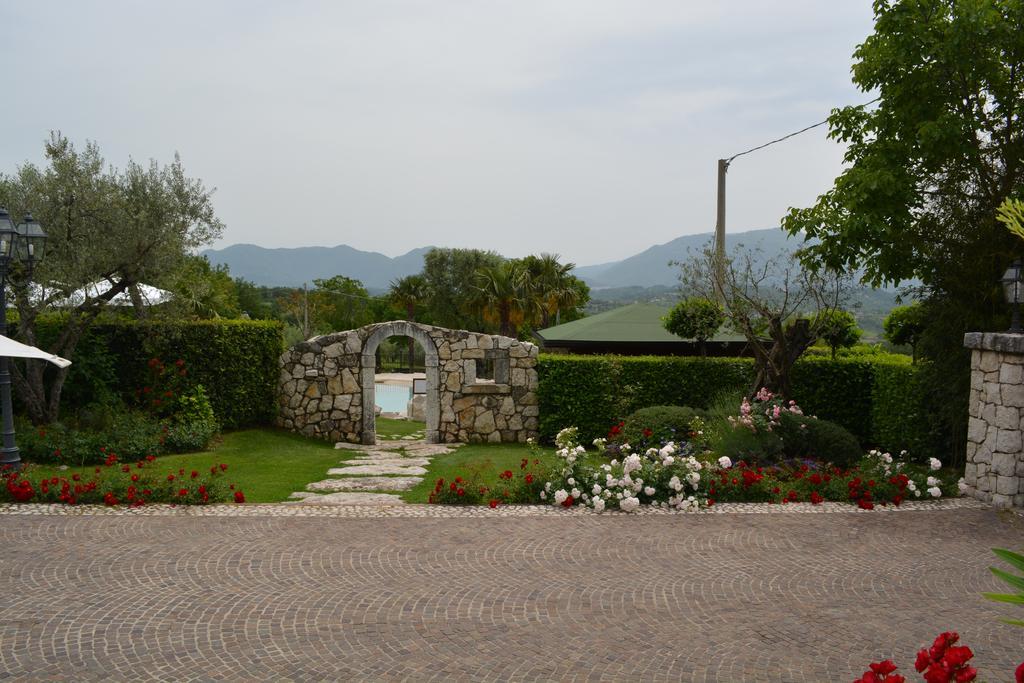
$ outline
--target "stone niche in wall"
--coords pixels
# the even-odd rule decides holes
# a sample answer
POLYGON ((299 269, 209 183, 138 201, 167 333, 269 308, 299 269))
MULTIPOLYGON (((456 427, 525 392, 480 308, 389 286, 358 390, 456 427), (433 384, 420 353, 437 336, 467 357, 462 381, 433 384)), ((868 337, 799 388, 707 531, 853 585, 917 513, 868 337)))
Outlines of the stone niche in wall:
POLYGON ((970 405, 965 473, 966 494, 1001 507, 1024 507, 1024 443, 1021 436, 1024 431, 1024 334, 998 333, 967 333, 964 346, 972 350, 970 405))
POLYGON ((381 342, 393 336, 410 336, 423 348, 426 360, 427 390, 425 397, 426 439, 431 442, 524 442, 537 434, 539 412, 536 393, 538 348, 533 344, 506 337, 430 326, 406 321, 394 321, 312 338, 289 349, 280 358, 277 425, 298 433, 327 440, 366 443, 375 443, 374 384, 376 350, 381 342), (478 368, 486 368, 491 378, 478 378, 478 368))

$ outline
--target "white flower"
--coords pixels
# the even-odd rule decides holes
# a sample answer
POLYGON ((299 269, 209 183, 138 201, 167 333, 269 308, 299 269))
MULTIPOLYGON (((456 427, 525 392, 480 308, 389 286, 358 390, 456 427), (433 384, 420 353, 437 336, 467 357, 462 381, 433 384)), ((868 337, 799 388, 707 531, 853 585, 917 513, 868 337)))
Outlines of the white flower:
POLYGON ((908 490, 913 491, 917 491, 916 483, 912 480, 908 480, 907 486, 908 490))
POLYGON ((610 464, 610 467, 614 467, 618 465, 619 463, 617 459, 613 459, 610 464))
POLYGON ((887 453, 882 453, 880 457, 885 463, 890 464, 892 463, 893 459, 891 455, 891 454, 887 453))
POLYGON ((592 443, 596 449, 600 450, 604 450, 606 445, 606 439, 602 438, 595 438, 592 443))
POLYGON ((555 492, 554 496, 554 500, 555 504, 562 504, 567 498, 569 494, 564 489, 560 489, 555 492))
POLYGON ((528 439, 527 437, 526 443, 531 446, 535 445, 535 440, 533 437, 529 437, 528 439))
POLYGON ((917 489, 913 490, 915 497, 920 497, 921 493, 920 490, 915 490, 917 489))
POLYGON ((576 483, 575 479, 571 477, 567 479, 567 484, 571 485, 569 486, 574 486, 576 483))
POLYGON ((932 486, 927 491, 932 497, 937 498, 941 497, 942 494, 940 488, 937 486, 932 486))
POLYGON ((592 494, 596 496, 600 494, 603 489, 602 488, 599 484, 594 484, 593 488, 592 489, 592 494))
POLYGON ((644 494, 650 497, 654 495, 656 491, 654 487, 653 487, 648 486, 644 488, 644 494))
POLYGON ((628 453, 629 452, 631 448, 630 444, 626 443, 625 443, 621 446, 621 450, 628 453))
POLYGON ((662 461, 662 466, 667 468, 668 467, 672 465, 675 459, 673 456, 666 456, 662 461))
POLYGON ((683 487, 679 478, 674 475, 669 482, 669 487, 676 491, 680 491, 683 487))
POLYGON ((929 459, 929 466, 931 470, 936 471, 941 469, 942 465, 941 461, 933 457, 929 459))
POLYGON ((720 467, 723 469, 727 469, 731 467, 732 463, 731 459, 727 456, 723 456, 718 459, 719 468, 720 467))
POLYGON ((650 448, 645 452, 645 456, 653 458, 655 456, 659 454, 659 450, 654 448, 650 448))
POLYGON ((639 499, 635 497, 630 496, 623 498, 620 502, 620 509, 626 512, 633 512, 639 507, 640 503, 639 499))
POLYGON ((968 488, 965 480, 962 476, 958 482, 958 489, 962 494, 967 492, 968 488))
POLYGON ((939 485, 939 480, 933 476, 929 476, 927 479, 927 487, 935 487, 939 485))
POLYGON ((581 492, 577 488, 573 488, 570 493, 571 496, 575 499, 581 498, 580 497, 581 492))
POLYGON ((540 495, 541 500, 545 500, 547 499, 547 495, 545 491, 541 491, 539 495, 540 495))
POLYGON ((669 442, 664 446, 660 449, 659 454, 663 459, 668 458, 673 455, 676 451, 676 447, 674 442, 669 442))
POLYGON ((551 489, 551 484, 550 482, 546 482, 544 487, 545 491, 550 491, 551 489))
POLYGON ((696 489, 700 481, 700 477, 699 473, 695 472, 690 472, 686 477, 691 486, 695 487, 696 489))
POLYGON ((642 469, 642 463, 640 458, 637 454, 628 455, 623 462, 623 470, 625 474, 642 469))
POLYGON ((623 498, 623 493, 619 492, 618 491, 615 495, 618 500, 622 500, 623 498))
POLYGON ((605 503, 603 499, 599 498, 595 498, 592 500, 593 508, 596 512, 602 512, 605 508, 605 503))

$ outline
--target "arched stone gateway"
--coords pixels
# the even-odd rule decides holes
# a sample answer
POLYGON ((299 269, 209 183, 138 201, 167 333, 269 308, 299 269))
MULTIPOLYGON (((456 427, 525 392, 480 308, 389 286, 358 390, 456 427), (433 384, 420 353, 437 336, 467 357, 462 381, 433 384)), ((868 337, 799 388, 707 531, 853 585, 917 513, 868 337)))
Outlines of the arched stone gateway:
POLYGON ((371 444, 375 442, 374 388, 375 356, 379 343, 392 336, 412 336, 425 350, 427 383, 426 408, 426 439, 431 442, 522 442, 537 435, 538 418, 536 365, 538 348, 533 344, 506 337, 442 328, 404 321, 394 321, 312 338, 293 347, 281 356, 277 425, 309 436, 332 440, 371 444), (493 371, 493 380, 477 380, 477 366, 487 364, 493 371))

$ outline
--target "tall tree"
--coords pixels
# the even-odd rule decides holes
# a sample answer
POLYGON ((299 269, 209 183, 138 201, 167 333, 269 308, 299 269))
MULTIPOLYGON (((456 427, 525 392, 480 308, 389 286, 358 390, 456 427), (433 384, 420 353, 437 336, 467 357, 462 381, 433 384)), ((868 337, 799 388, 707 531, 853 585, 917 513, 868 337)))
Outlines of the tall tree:
POLYGON ((838 348, 848 348, 854 346, 861 338, 864 332, 857 325, 856 319, 849 311, 834 309, 820 312, 817 316, 818 320, 814 321, 820 339, 824 341, 829 347, 831 352, 831 359, 836 360, 838 348))
POLYGON ((501 335, 515 338, 517 327, 525 317, 527 292, 526 287, 526 270, 519 261, 509 260, 493 266, 484 266, 477 270, 474 277, 476 292, 474 307, 482 313, 485 320, 497 324, 501 335))
POLYGON ((862 268, 867 281, 875 285, 918 279, 928 325, 921 338, 921 353, 931 361, 923 369, 929 394, 937 397, 933 413, 941 416, 952 453, 959 456, 966 425, 969 367, 961 336, 970 329, 988 329, 1005 324, 1005 310, 996 281, 1020 249, 1013 236, 996 222, 996 209, 1005 198, 1024 193, 1024 47, 1024 4, 1019 0, 875 0, 873 33, 854 52, 853 82, 866 93, 878 93, 878 106, 837 108, 829 119, 831 137, 847 144, 846 168, 831 188, 810 208, 791 210, 783 225, 792 234, 803 232, 807 240, 803 261, 812 266, 849 269, 862 268))
MULTIPOLYGON (((68 299, 70 294, 100 280, 111 285, 102 295, 88 295, 68 311, 57 338, 45 345, 49 351, 74 360, 74 350, 86 329, 112 298, 140 283, 157 281, 177 268, 188 254, 219 236, 223 227, 214 212, 211 194, 199 180, 187 177, 177 155, 171 165, 129 163, 124 170, 107 168, 95 143, 88 143, 81 152, 66 138, 55 132, 45 145, 47 164, 43 169, 27 162, 12 175, 0 175, 0 205, 6 205, 14 216, 31 211, 49 235, 46 255, 32 274, 33 280, 44 285, 44 297, 29 296, 27 273, 15 268, 10 275, 13 302, 19 313, 16 336, 28 344, 39 345, 35 324, 40 313, 68 299)), ((31 419, 38 424, 58 419, 60 396, 68 372, 36 360, 12 366, 12 379, 31 419)))
POLYGON ((560 321, 560 314, 581 305, 580 289, 575 285, 579 281, 570 273, 575 267, 575 263, 561 263, 557 254, 542 253, 538 256, 530 255, 522 258, 527 294, 527 304, 531 318, 541 329, 551 325, 553 321, 560 321))
MULTIPOLYGON (((392 304, 402 310, 407 321, 416 321, 417 308, 425 304, 428 298, 429 292, 426 279, 423 275, 411 275, 392 281, 389 292, 389 298, 392 304)), ((410 337, 407 341, 407 347, 410 369, 414 368, 415 348, 415 341, 410 337)))
POLYGON ((319 331, 335 331, 353 329, 367 323, 367 307, 370 300, 369 294, 361 281, 342 275, 337 275, 330 278, 313 279, 317 290, 310 295, 317 300, 326 328, 319 331))
POLYGON ((502 262, 503 258, 494 252, 471 249, 446 249, 434 248, 425 255, 422 275, 426 279, 429 293, 428 306, 432 320, 443 327, 483 330, 483 321, 479 315, 474 315, 473 302, 477 294, 474 288, 475 274, 478 269, 487 266, 496 266, 502 262))

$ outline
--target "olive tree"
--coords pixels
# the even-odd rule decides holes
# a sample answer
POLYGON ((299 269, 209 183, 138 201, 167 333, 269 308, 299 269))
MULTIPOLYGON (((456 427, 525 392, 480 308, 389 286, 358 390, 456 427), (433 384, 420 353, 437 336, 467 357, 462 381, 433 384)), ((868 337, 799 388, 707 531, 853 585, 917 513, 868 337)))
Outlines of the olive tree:
MULTIPOLYGON (((214 213, 210 194, 200 181, 187 177, 177 155, 168 166, 152 161, 145 165, 132 161, 122 170, 106 166, 95 142, 79 150, 66 138, 55 132, 45 144, 46 167, 25 163, 10 175, 0 174, 0 205, 6 205, 14 216, 30 211, 49 234, 45 257, 37 264, 30 278, 41 287, 29 287, 29 273, 17 267, 9 275, 11 297, 18 312, 16 336, 25 343, 39 345, 35 323, 42 312, 58 310, 64 314, 58 335, 44 344, 48 351, 73 360, 75 348, 87 328, 113 298, 146 282, 158 281, 178 269, 188 255, 219 236, 223 226, 214 213), (109 286, 101 294, 85 287, 99 281, 109 286), (70 296, 84 291, 84 296, 70 296)), ((12 366, 12 381, 33 422, 42 423, 58 419, 60 396, 68 371, 32 360, 12 366)))
MULTIPOLYGON (((733 329, 744 335, 755 360, 755 378, 750 394, 756 393, 762 387, 789 397, 792 366, 805 350, 819 338, 826 313, 840 309, 849 288, 849 277, 830 271, 815 271, 804 268, 793 254, 783 253, 767 257, 757 250, 747 250, 740 245, 724 258, 721 294, 725 318, 733 329)), ((719 265, 714 248, 710 245, 683 262, 678 262, 682 290, 689 295, 710 299, 717 299, 716 280, 719 265)))

